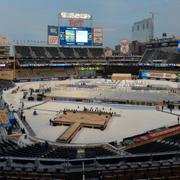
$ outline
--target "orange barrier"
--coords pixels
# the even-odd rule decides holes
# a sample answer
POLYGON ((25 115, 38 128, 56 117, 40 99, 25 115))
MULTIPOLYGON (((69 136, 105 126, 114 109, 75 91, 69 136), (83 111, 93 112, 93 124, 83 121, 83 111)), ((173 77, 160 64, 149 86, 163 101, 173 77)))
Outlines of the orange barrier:
POLYGON ((2 70, 4 71, 0 71, 0 79, 7 80, 13 80, 14 78, 13 70, 2 70))
POLYGON ((9 122, 9 119, 7 114, 6 111, 0 111, 0 124, 4 124, 9 122))
POLYGON ((146 141, 155 139, 161 137, 167 136, 169 134, 175 133, 180 131, 180 124, 179 126, 173 127, 168 128, 158 132, 149 132, 146 134, 135 138, 132 140, 136 143, 146 141))

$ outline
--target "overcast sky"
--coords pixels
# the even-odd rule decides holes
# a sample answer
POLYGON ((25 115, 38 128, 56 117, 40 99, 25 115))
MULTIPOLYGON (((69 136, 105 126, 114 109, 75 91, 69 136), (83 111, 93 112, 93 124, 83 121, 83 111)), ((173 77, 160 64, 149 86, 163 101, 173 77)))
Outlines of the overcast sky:
POLYGON ((78 12, 89 13, 93 15, 94 19, 94 26, 103 27, 104 29, 104 46, 114 47, 114 45, 119 43, 119 40, 126 39, 131 40, 131 28, 133 23, 142 19, 150 16, 149 12, 152 11, 156 13, 155 18, 155 36, 158 37, 164 32, 167 32, 168 35, 175 35, 180 37, 180 25, 179 21, 180 17, 180 0, 0 0, 0 34, 7 34, 11 43, 14 40, 47 40, 47 25, 57 25, 57 14, 62 11, 73 12, 78 12))

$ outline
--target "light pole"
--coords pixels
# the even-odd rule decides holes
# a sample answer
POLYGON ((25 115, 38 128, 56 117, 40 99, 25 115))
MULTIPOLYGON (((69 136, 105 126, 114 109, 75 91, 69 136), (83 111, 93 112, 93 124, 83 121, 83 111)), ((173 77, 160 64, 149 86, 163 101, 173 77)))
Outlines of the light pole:
POLYGON ((152 17, 151 21, 152 29, 152 33, 150 39, 154 39, 154 23, 155 13, 153 12, 149 12, 151 15, 151 19, 152 17))
POLYGON ((58 46, 60 46, 60 25, 61 13, 58 13, 58 46))

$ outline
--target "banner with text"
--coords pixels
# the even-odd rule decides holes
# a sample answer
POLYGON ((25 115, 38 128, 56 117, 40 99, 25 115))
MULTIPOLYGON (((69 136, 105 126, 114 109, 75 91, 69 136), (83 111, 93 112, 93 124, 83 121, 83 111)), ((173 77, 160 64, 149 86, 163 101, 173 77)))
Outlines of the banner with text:
POLYGON ((51 45, 58 45, 58 26, 48 26, 48 44, 51 45))
POLYGON ((102 46, 103 44, 103 29, 101 28, 94 28, 93 31, 93 45, 96 46, 102 46))

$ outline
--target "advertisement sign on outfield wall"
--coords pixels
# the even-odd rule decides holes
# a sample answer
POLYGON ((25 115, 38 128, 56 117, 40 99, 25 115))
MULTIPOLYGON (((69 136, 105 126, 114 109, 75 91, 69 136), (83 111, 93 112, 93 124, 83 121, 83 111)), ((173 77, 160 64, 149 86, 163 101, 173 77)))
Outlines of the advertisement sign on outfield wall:
POLYGON ((9 80, 13 80, 14 76, 13 75, 13 70, 8 70, 4 71, 0 71, 0 79, 9 80))
POLYGON ((158 72, 148 71, 150 72, 146 71, 141 71, 140 73, 140 77, 143 78, 149 78, 164 79, 175 80, 180 79, 180 73, 172 73, 158 72))

